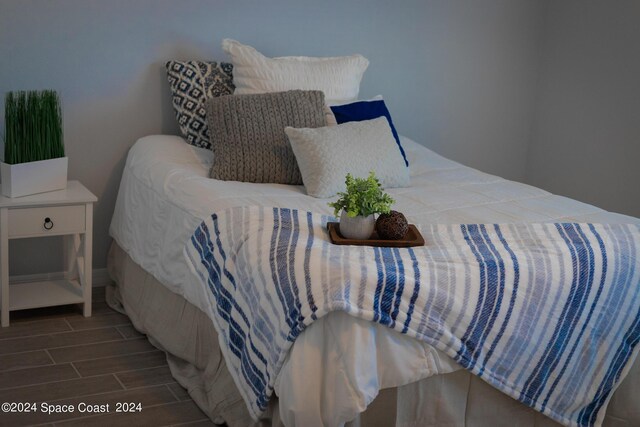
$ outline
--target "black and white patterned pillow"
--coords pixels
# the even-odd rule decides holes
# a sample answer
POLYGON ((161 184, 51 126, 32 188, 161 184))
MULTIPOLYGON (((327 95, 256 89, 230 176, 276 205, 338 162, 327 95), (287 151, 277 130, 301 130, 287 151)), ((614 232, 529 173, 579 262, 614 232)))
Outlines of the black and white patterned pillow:
POLYGON ((167 61, 166 66, 168 79, 172 93, 172 102, 181 131, 189 144, 199 147, 211 148, 205 103, 208 98, 232 94, 235 88, 233 83, 232 64, 224 63, 197 61, 167 61))

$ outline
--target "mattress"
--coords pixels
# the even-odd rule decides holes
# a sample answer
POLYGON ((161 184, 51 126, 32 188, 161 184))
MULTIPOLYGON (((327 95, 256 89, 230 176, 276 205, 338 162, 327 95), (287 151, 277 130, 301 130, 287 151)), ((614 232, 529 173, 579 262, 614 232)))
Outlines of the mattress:
MULTIPOLYGON (((206 287, 191 273, 182 256, 183 245, 201 221, 213 212, 237 206, 258 205, 291 208, 329 214, 328 200, 312 198, 306 195, 302 186, 226 182, 209 179, 208 173, 212 160, 212 152, 188 145, 178 136, 151 136, 140 139, 131 149, 126 164, 110 230, 112 236, 134 261, 166 287, 206 313, 212 313, 206 287)), ((336 426, 351 419, 368 405, 383 388, 401 386, 433 375, 451 372, 459 368, 452 360, 425 344, 372 324, 360 327, 356 336, 347 340, 334 340, 330 331, 352 327, 349 316, 330 315, 320 320, 320 325, 304 332, 294 345, 276 383, 275 390, 280 399, 280 414, 287 425, 311 425, 318 420, 336 426), (371 355, 365 361, 361 354, 371 355), (323 352, 312 351, 319 347, 323 352)), ((638 219, 607 212, 596 207, 552 194, 536 188, 480 172, 444 158, 406 138, 401 138, 410 163, 412 187, 387 190, 396 201, 395 209, 402 211, 413 224, 436 223, 588 222, 637 223, 638 219)))

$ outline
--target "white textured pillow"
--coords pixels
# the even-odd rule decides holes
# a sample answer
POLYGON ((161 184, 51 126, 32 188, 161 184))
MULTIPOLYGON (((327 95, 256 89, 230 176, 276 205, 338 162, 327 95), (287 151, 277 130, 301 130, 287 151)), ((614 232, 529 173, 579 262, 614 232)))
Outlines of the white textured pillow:
POLYGON ((345 189, 345 175, 350 172, 354 177, 366 177, 373 170, 384 188, 405 187, 410 185, 409 169, 399 151, 386 118, 381 117, 375 119, 317 128, 297 128, 286 127, 285 131, 295 155, 307 193, 312 196, 322 198, 330 197, 345 189))
POLYGON ((267 58, 251 46, 244 45, 234 40, 225 39, 221 42, 223 50, 230 56, 233 67, 233 80, 236 88, 234 94, 255 94, 269 92, 277 92, 291 90, 320 90, 324 92, 326 101, 329 105, 357 99, 360 83, 369 61, 361 55, 356 55, 337 57, 309 57, 299 56, 267 58))

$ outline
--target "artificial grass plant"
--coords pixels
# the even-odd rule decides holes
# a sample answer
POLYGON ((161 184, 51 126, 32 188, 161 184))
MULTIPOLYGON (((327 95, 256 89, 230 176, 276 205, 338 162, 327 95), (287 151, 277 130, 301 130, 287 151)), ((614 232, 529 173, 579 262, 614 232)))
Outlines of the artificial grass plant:
POLYGON ((4 163, 15 164, 64 157, 63 130, 61 107, 59 98, 56 92, 51 90, 31 91, 7 92, 5 99, 5 148, 4 163))

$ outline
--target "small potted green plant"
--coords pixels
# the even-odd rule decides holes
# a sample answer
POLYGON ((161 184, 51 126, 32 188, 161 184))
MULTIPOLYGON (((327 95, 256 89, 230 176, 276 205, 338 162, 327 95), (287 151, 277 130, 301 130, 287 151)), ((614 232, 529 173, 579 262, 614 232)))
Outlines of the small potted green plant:
POLYGON ((64 153, 63 134, 63 127, 60 101, 55 91, 45 90, 46 91, 7 92, 5 99, 5 117, 4 162, 0 163, 0 170, 2 182, 2 194, 8 197, 17 197, 66 188, 68 160, 64 153))
POLYGON ((394 201, 387 193, 383 192, 380 183, 372 170, 367 178, 354 178, 351 174, 347 174, 345 181, 347 191, 338 193, 339 198, 336 202, 328 203, 333 208, 336 218, 340 213, 340 233, 344 237, 350 239, 370 239, 375 226, 375 214, 388 214, 394 201))

